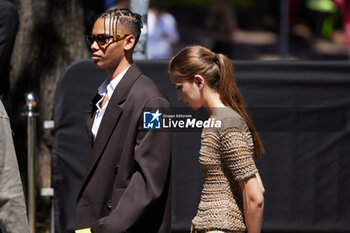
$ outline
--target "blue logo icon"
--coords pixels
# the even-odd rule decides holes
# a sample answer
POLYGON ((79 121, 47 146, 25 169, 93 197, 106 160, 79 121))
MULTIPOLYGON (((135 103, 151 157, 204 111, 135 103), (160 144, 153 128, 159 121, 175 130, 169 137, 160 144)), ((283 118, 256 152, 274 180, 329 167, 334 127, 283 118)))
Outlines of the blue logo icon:
POLYGON ((143 112, 143 128, 146 129, 160 129, 161 127, 161 117, 159 116, 163 115, 159 112, 159 108, 156 112, 147 111, 143 112))

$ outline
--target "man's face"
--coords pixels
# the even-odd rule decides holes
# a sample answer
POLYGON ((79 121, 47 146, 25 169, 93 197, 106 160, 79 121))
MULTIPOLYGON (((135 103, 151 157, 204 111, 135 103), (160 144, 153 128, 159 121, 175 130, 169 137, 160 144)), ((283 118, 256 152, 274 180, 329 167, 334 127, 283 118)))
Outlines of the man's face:
MULTIPOLYGON (((112 27, 115 23, 115 21, 111 22, 109 17, 105 18, 99 18, 95 23, 91 34, 94 36, 99 38, 95 39, 91 45, 92 58, 94 62, 96 67, 108 70, 115 70, 118 66, 121 60, 125 55, 124 47, 125 37, 119 38, 114 38, 111 36, 116 36, 116 34, 113 35, 113 30, 110 26, 112 27)), ((117 30, 114 29, 115 34, 116 30, 118 35, 125 35, 122 27, 118 26, 117 30)))

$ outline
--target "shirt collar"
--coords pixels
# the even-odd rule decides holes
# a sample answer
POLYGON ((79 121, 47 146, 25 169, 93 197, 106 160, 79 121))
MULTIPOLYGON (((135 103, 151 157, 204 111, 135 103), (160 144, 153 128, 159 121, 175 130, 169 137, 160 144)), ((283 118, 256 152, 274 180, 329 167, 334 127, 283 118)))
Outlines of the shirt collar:
POLYGON ((114 78, 109 83, 109 80, 107 79, 100 85, 98 89, 98 93, 100 96, 104 96, 106 92, 108 92, 110 97, 111 95, 112 97, 112 92, 113 94, 114 90, 125 74, 129 68, 131 66, 129 66, 114 78))

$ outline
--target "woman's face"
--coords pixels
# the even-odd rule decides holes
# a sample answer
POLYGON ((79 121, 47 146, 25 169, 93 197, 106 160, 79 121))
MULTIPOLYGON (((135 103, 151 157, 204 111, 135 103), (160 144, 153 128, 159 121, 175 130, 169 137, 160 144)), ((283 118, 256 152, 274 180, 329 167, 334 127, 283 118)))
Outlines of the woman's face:
POLYGON ((172 83, 175 87, 177 91, 177 96, 178 100, 180 100, 191 107, 191 108, 195 110, 201 107, 202 106, 202 102, 201 93, 199 88, 194 81, 182 80, 177 79, 177 78, 170 74, 170 78, 172 83))

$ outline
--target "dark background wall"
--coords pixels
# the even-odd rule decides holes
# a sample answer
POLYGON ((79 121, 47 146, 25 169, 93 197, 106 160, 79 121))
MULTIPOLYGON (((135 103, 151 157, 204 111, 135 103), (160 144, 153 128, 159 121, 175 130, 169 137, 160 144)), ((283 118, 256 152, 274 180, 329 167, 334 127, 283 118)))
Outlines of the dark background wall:
MULTIPOLYGON (((350 88, 350 63, 341 62, 234 62, 237 83, 244 97, 263 142, 266 152, 257 164, 266 188, 263 232, 350 232, 350 206, 349 202, 350 192, 350 159, 349 155, 350 143, 349 124, 350 88)), ((88 60, 79 60, 67 68, 59 82, 55 98, 54 114, 55 128, 52 135, 52 184, 55 189, 56 219, 56 232, 72 232, 74 224, 73 217, 75 200, 89 155, 89 147, 84 126, 84 115, 89 106, 90 99, 106 76, 104 71, 95 69, 92 62, 88 60)), ((200 145, 200 131, 186 131, 176 130, 174 133, 172 173, 173 187, 173 232, 188 232, 191 219, 194 217, 200 196, 201 184, 201 177, 198 160, 198 153, 200 145)), ((194 112, 176 100, 176 93, 169 80, 167 73, 168 61, 144 61, 137 62, 145 74, 158 83, 168 96, 175 112, 179 111, 205 118, 204 109, 194 112)))

